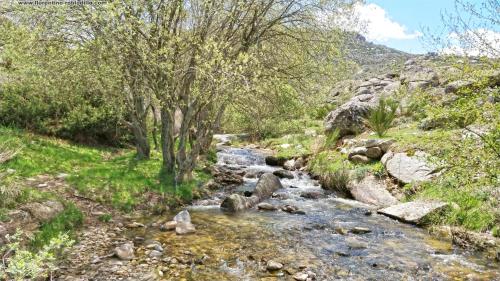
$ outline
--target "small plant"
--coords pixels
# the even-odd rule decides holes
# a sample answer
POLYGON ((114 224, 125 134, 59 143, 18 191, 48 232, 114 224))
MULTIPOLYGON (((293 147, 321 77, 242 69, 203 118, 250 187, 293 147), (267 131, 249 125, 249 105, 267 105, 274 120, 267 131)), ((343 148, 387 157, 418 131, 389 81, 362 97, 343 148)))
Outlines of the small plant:
POLYGON ((83 215, 81 211, 73 204, 68 204, 65 209, 65 210, 49 221, 42 224, 39 231, 35 235, 31 243, 32 247, 35 249, 39 249, 50 243, 51 240, 58 236, 62 233, 67 233, 69 236, 75 229, 83 224, 83 215))
POLYGON ((102 222, 105 222, 106 223, 111 221, 112 219, 112 215, 108 213, 104 214, 103 214, 98 217, 98 220, 102 222))
POLYGON ((336 145, 340 135, 338 129, 335 129, 335 130, 326 134, 326 138, 324 143, 323 150, 325 150, 334 149, 336 145))
POLYGON ((372 170, 372 172, 376 177, 381 178, 385 175, 385 169, 384 165, 380 162, 376 162, 378 163, 374 164, 371 170, 372 170))
POLYGON ((0 265, 0 280, 14 280, 18 281, 25 280, 36 280, 49 277, 57 268, 57 262, 58 258, 62 253, 64 249, 70 247, 74 243, 66 233, 61 233, 52 239, 37 252, 31 252, 23 248, 21 238, 23 233, 19 230, 13 235, 6 235, 7 244, 0 248, 0 252, 3 257, 3 261, 0 265))
POLYGON ((348 187, 350 180, 350 173, 348 169, 344 167, 339 167, 341 168, 331 171, 327 172, 320 177, 320 182, 323 188, 328 190, 337 191, 347 195, 351 194, 348 187))
POLYGON ((388 100, 381 98, 377 107, 371 110, 367 119, 366 120, 367 125, 374 131, 376 132, 379 137, 383 137, 386 133, 392 126, 393 122, 396 117, 396 114, 399 104, 397 101, 389 99, 388 100))

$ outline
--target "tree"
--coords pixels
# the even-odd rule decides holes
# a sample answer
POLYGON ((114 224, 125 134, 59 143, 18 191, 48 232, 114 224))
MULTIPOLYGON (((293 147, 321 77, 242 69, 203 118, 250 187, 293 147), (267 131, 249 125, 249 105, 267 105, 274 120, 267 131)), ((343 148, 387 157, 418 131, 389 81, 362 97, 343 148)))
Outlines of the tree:
POLYGON ((498 27, 500 24, 500 2, 497 0, 485 0, 480 3, 464 0, 455 0, 455 9, 452 11, 447 11, 442 14, 442 20, 444 27, 443 33, 434 34, 428 29, 428 40, 432 46, 439 46, 441 52, 448 54, 457 54, 461 56, 484 56, 494 58, 500 57, 500 36, 498 32, 498 27))

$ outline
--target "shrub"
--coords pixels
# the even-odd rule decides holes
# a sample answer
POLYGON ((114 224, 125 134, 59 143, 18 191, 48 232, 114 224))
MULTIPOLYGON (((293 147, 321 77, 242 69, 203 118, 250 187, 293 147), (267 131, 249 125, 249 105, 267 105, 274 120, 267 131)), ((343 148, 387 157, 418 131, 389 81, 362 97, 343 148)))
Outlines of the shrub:
POLYGON ((378 136, 383 137, 385 134, 391 127, 396 116, 397 108, 398 110, 399 103, 393 100, 388 100, 381 98, 379 101, 378 106, 371 110, 367 119, 367 124, 372 130, 376 132, 378 136))
POLYGON ((343 167, 336 170, 327 172, 320 177, 320 182, 323 188, 329 190, 336 191, 349 196, 350 192, 348 186, 350 179, 350 171, 346 168, 343 167))
POLYGON ((14 236, 6 236, 8 243, 4 246, 0 248, 0 252, 4 258, 4 262, 0 264, 0 280, 37 280, 40 278, 47 278, 56 268, 57 259, 65 248, 69 247, 74 243, 67 234, 61 233, 50 239, 49 243, 45 245, 42 249, 36 252, 31 252, 23 248, 21 241, 22 232, 18 231, 14 236))

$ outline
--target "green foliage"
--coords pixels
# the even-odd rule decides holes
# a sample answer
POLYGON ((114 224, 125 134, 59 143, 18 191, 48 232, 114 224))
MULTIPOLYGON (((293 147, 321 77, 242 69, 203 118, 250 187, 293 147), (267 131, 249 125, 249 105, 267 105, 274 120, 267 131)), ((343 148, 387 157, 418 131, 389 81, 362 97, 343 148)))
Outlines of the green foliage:
POLYGON ((102 222, 105 222, 106 223, 111 221, 112 219, 112 215, 108 213, 104 214, 103 214, 98 217, 98 220, 102 222))
POLYGON ((335 149, 340 135, 340 131, 337 129, 334 130, 334 131, 326 133, 326 138, 323 147, 324 150, 335 149))
POLYGON ((346 195, 350 195, 348 187, 351 180, 350 170, 352 166, 347 160, 346 158, 335 151, 325 151, 317 154, 309 161, 309 170, 315 175, 319 176, 320 182, 324 189, 340 192, 346 195))
POLYGON ((84 218, 83 213, 72 203, 68 203, 63 211, 49 221, 43 223, 40 228, 38 232, 36 232, 34 237, 31 242, 31 246, 35 249, 40 249, 49 244, 54 239, 61 235, 66 233, 67 235, 72 236, 76 228, 80 227, 83 223, 84 218))
POLYGON ((11 236, 7 235, 8 243, 0 248, 0 253, 4 253, 4 256, 6 263, 0 263, 0 279, 5 280, 14 280, 18 281, 27 280, 36 280, 40 278, 46 278, 50 276, 48 275, 57 269, 57 262, 63 250, 71 246, 74 242, 70 239, 68 235, 64 233, 60 233, 56 236, 50 239, 47 244, 37 251, 31 252, 22 247, 23 244, 21 240, 22 232, 18 231, 15 235, 11 236))
POLYGON ((314 136, 307 136, 303 134, 290 134, 277 138, 273 138, 262 141, 263 145, 276 151, 278 157, 282 157, 287 158, 301 156, 309 154, 315 138, 314 136))
POLYGON ((378 104, 375 108, 371 110, 367 119, 366 120, 369 127, 376 132, 379 137, 383 137, 388 130, 392 127, 393 122, 396 117, 396 114, 399 104, 397 101, 388 99, 381 98, 378 104))

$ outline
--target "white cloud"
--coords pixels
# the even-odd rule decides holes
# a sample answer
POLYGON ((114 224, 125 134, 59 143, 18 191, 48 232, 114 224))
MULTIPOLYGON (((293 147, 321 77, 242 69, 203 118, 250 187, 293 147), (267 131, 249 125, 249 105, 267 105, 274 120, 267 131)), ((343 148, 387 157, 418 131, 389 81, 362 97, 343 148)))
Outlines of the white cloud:
POLYGON ((446 54, 453 54, 463 56, 477 56, 500 57, 500 33, 489 29, 480 28, 473 30, 469 30, 462 33, 452 33, 448 35, 447 46, 441 50, 441 53, 446 54))
POLYGON ((393 39, 405 40, 418 38, 418 37, 422 36, 422 32, 417 31, 410 33, 405 26, 391 19, 385 10, 381 7, 373 3, 367 4, 358 3, 353 6, 352 14, 345 16, 336 22, 348 30, 357 32, 363 35, 367 40, 383 42, 393 39))

